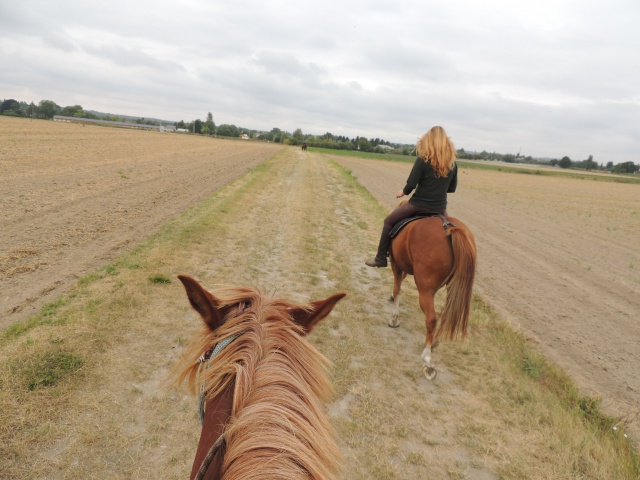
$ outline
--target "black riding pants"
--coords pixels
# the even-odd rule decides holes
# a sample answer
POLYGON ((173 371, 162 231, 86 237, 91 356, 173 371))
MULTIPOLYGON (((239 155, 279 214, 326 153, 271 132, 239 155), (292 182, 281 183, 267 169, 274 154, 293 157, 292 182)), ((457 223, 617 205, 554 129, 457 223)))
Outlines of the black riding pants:
MULTIPOLYGON (((384 226, 390 228, 394 225, 399 221, 403 219, 414 215, 420 212, 425 212, 429 210, 422 207, 416 206, 408 202, 392 211, 384 220, 384 226)), ((445 215, 447 211, 435 211, 434 213, 439 213, 445 215)))

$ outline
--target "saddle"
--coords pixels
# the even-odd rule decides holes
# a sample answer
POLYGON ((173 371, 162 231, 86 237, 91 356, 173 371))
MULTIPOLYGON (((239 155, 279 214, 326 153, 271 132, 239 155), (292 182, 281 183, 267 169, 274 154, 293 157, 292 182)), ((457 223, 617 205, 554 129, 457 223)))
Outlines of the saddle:
POLYGON ((455 227, 456 225, 446 219, 443 215, 439 213, 429 212, 419 212, 414 216, 405 218, 396 223, 392 228, 388 236, 392 239, 395 238, 404 227, 413 221, 418 220, 423 218, 436 217, 440 217, 443 222, 443 227, 446 231, 450 227, 455 227))

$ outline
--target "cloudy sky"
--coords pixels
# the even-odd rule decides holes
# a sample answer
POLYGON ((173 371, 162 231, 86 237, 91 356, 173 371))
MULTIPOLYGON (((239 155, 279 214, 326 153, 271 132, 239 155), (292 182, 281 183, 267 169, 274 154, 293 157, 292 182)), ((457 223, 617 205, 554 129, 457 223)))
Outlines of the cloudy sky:
POLYGON ((597 163, 640 161, 640 0, 454 0, 300 1, 138 0, 101 2, 86 0, 0 0, 0 98, 34 102, 49 98, 62 106, 81 104, 86 109, 171 120, 204 120, 211 111, 216 122, 263 130, 301 128, 304 133, 378 137, 394 142, 412 143, 434 124, 443 125, 458 148, 558 158, 567 155, 578 161, 593 155, 597 163))

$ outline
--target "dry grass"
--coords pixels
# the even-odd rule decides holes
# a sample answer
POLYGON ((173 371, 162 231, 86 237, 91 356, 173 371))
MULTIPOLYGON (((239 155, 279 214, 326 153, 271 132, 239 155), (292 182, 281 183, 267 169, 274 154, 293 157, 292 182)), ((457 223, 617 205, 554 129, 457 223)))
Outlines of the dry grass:
POLYGON ((320 298, 342 290, 349 294, 309 338, 335 364, 332 380, 338 394, 328 409, 346 459, 343 479, 470 478, 638 478, 638 457, 611 422, 598 413, 597 403, 578 396, 569 379, 546 362, 534 349, 476 298, 467 342, 441 344, 434 356, 440 375, 431 383, 421 375, 419 355, 425 332, 412 281, 405 282, 400 329, 389 330, 391 271, 365 268, 363 260, 374 251, 379 227, 386 212, 345 170, 319 156, 290 148, 184 214, 120 260, 81 280, 72 294, 47 307, 38 317, 3 333, 0 354, 0 478, 158 478, 187 478, 199 433, 194 400, 163 385, 162 380, 199 324, 175 278, 178 273, 192 274, 209 287, 224 283, 253 284, 266 291, 288 292, 301 301, 320 298))

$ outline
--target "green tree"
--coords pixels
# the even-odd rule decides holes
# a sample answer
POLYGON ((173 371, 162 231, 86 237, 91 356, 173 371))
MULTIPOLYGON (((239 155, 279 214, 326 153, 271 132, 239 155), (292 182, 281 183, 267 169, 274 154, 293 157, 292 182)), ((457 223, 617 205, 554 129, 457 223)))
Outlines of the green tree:
POLYGON ((614 166, 612 171, 615 173, 633 173, 638 170, 639 167, 634 164, 635 163, 628 161, 630 162, 626 162, 618 164, 614 166))
POLYGON ((358 148, 360 151, 369 152, 372 150, 371 144, 368 139, 364 138, 366 137, 361 137, 358 142, 358 148))
POLYGON ((562 168, 567 168, 571 167, 572 163, 571 159, 567 156, 564 156, 558 163, 558 165, 562 168))
POLYGON ((240 135, 240 131, 237 126, 236 126, 232 124, 221 124, 221 125, 217 127, 217 134, 220 136, 233 137, 237 137, 240 135))
POLYGON ((291 143, 291 145, 298 145, 303 143, 304 141, 304 135, 301 129, 297 128, 293 133, 291 143))
POLYGON ((593 160, 593 156, 589 155, 588 159, 582 161, 581 163, 581 167, 587 169, 585 170, 590 170, 597 169, 597 163, 593 160))
POLYGON ((54 102, 50 100, 40 100, 38 107, 38 116, 43 118, 50 119, 54 116, 60 111, 60 107, 54 102))
POLYGON ((213 120, 212 112, 208 112, 206 121, 203 130, 206 130, 205 134, 206 133, 210 135, 214 135, 216 132, 216 128, 215 124, 213 120))
POLYGON ((14 99, 8 99, 4 100, 0 106, 0 114, 8 114, 19 115, 20 108, 19 102, 14 99))
POLYGON ((60 113, 60 114, 64 116, 75 117, 83 117, 84 115, 84 111, 82 106, 78 105, 73 105, 75 106, 67 106, 62 109, 60 113))
POLYGON ((200 119, 196 119, 193 124, 193 133, 199 134, 202 133, 202 129, 203 123, 200 119))

